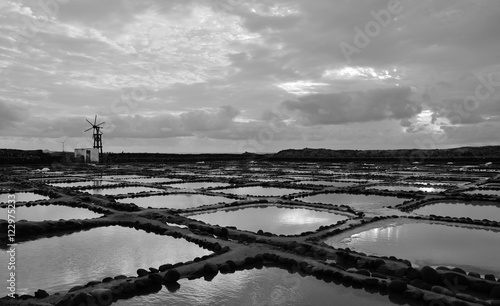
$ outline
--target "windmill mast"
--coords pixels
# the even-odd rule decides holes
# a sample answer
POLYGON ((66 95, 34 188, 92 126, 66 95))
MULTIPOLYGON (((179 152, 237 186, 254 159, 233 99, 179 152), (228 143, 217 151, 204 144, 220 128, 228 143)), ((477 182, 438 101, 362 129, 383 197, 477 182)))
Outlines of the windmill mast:
POLYGON ((59 141, 62 145, 63 154, 65 152, 64 145, 67 140, 67 139, 63 141, 59 141))
POLYGON ((100 159, 101 159, 103 154, 102 135, 103 134, 100 130, 105 122, 104 122, 97 124, 97 115, 95 115, 95 119, 93 123, 86 119, 86 121, 92 126, 88 129, 84 131, 86 132, 92 129, 93 129, 93 136, 92 134, 93 140, 93 148, 99 149, 98 150, 100 159))

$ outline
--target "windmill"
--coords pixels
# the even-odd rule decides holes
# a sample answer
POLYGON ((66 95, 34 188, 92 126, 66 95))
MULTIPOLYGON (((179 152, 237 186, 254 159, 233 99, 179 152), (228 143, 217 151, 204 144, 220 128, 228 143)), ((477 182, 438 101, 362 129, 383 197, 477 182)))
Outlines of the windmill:
POLYGON ((94 123, 90 122, 87 118, 86 121, 92 126, 83 132, 86 132, 92 129, 93 129, 93 148, 97 148, 99 152, 100 157, 103 154, 102 149, 102 137, 101 137, 103 133, 100 130, 105 122, 104 122, 97 124, 97 115, 95 115, 95 118, 94 123))
POLYGON ((62 150, 64 154, 65 151, 64 146, 65 142, 69 139, 67 139, 63 141, 57 141, 60 142, 62 145, 62 150))

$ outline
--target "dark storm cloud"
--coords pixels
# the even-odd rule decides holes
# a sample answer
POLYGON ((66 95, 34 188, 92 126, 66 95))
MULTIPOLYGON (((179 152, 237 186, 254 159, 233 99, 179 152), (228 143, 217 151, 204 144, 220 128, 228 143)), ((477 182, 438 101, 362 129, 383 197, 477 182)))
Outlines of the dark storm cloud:
POLYGON ((390 89, 380 89, 361 92, 326 94, 318 94, 306 96, 301 98, 296 101, 286 101, 281 104, 289 111, 297 111, 300 124, 308 126, 313 125, 346 124, 346 123, 376 121, 388 119, 407 119, 419 114, 422 108, 418 103, 408 100, 411 93, 410 88, 394 88, 390 89))

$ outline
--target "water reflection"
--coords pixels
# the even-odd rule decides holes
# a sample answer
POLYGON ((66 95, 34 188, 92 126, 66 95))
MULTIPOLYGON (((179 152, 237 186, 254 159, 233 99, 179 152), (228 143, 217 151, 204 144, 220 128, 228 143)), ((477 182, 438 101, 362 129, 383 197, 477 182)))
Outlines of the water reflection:
POLYGON ((429 187, 413 186, 373 186, 371 187, 366 188, 369 189, 382 190, 397 191, 413 191, 432 192, 439 192, 447 190, 444 188, 429 187))
MULTIPOLYGON (((36 289, 41 288, 51 293, 63 290, 68 290, 73 286, 85 284, 93 280, 99 280, 109 276, 113 277, 120 274, 135 275, 137 269, 153 267, 158 268, 161 264, 185 261, 211 253, 182 239, 177 239, 167 236, 162 236, 117 226, 98 228, 65 236, 46 238, 19 244, 16 251, 16 262, 17 290, 19 294, 28 293, 32 294, 36 289)), ((0 275, 7 275, 8 253, 0 252, 0 275)), ((3 285, 0 289, 0 296, 6 296, 7 290, 3 285)))
POLYGON ((94 180, 92 181, 75 182, 63 183, 50 183, 49 185, 56 187, 82 187, 91 186, 95 187, 109 185, 114 185, 118 184, 118 182, 108 181, 98 180, 94 180))
POLYGON ((149 207, 158 208, 167 208, 182 209, 203 206, 201 205, 206 205, 220 203, 229 203, 234 200, 228 198, 217 196, 211 196, 196 194, 174 194, 172 195, 164 195, 143 197, 131 198, 126 198, 117 200, 117 202, 124 203, 134 203, 139 206, 145 208, 149 207))
MULTIPOLYGON (((49 197, 41 195, 31 192, 22 192, 18 193, 15 193, 15 199, 16 203, 19 202, 24 202, 40 200, 47 200, 50 198, 49 197)), ((5 203, 9 202, 7 201, 12 199, 13 198, 8 196, 13 194, 4 193, 0 195, 0 203, 5 203)))
POLYGON ((336 187, 348 187, 356 185, 356 183, 352 182, 342 182, 324 181, 300 181, 295 183, 300 184, 320 185, 336 187))
POLYGON ((221 190, 221 192, 234 194, 241 195, 264 196, 279 196, 291 194, 300 192, 305 190, 285 188, 279 188, 267 187, 269 188, 258 186, 252 187, 245 187, 221 190))
POLYGON ((333 237, 324 241, 328 244, 339 247, 348 247, 358 251, 377 255, 394 256, 412 261, 418 265, 445 266, 461 267, 466 270, 478 272, 484 274, 488 273, 499 274, 498 255, 500 251, 500 233, 491 231, 466 227, 458 227, 440 224, 418 222, 414 223, 399 224, 395 223, 384 227, 374 228, 343 238, 333 237))
POLYGON ((351 206, 355 208, 380 208, 384 206, 392 206, 400 204, 406 200, 401 198, 372 195, 355 194, 335 193, 330 194, 319 194, 302 198, 297 198, 300 200, 311 203, 318 202, 328 204, 342 205, 346 205, 351 206))
POLYGON ((146 187, 142 187, 138 186, 139 187, 131 187, 111 188, 95 189, 81 190, 79 191, 86 192, 96 195, 115 195, 133 193, 146 192, 163 191, 160 189, 150 188, 146 187))
POLYGON ((199 188, 220 187, 230 186, 226 183, 208 182, 188 182, 186 183, 172 184, 168 185, 171 187, 178 188, 194 188, 192 189, 199 188))
POLYGON ((298 234, 302 232, 315 230, 321 226, 333 224, 341 220, 348 219, 345 216, 325 211, 318 211, 302 208, 292 208, 273 206, 262 206, 258 207, 251 207, 235 210, 222 210, 211 213, 189 215, 190 218, 196 219, 211 224, 216 224, 224 226, 235 226, 239 229, 247 230, 255 232, 259 229, 276 234, 282 234, 287 235, 298 234))
POLYGON ((348 288, 319 280, 311 276, 302 277, 297 274, 291 274, 285 270, 274 268, 264 268, 251 270, 239 271, 233 274, 218 275, 210 282, 200 279, 190 281, 185 279, 180 280, 180 289, 173 293, 164 289, 158 293, 135 297, 128 300, 119 300, 115 305, 119 306, 166 305, 186 306, 191 305, 221 305, 225 306, 234 305, 248 306, 261 305, 299 305, 303 306, 342 305, 376 306, 393 305, 387 296, 369 293, 363 290, 348 288))
POLYGON ((412 212, 416 213, 426 215, 434 214, 440 216, 462 217, 481 220, 486 219, 494 221, 500 221, 500 206, 494 205, 490 203, 486 204, 482 204, 451 202, 445 203, 437 203, 424 206, 417 209, 412 212))
MULTIPOLYGON (((56 220, 62 219, 84 219, 97 218, 103 215, 99 214, 84 208, 77 208, 53 205, 46 206, 38 205, 29 207, 24 206, 16 207, 16 219, 19 220, 24 219, 30 221, 56 220)), ((7 219, 7 209, 3 207, 0 211, 0 219, 7 219)))
POLYGON ((467 194, 476 194, 493 195, 500 196, 500 190, 485 190, 479 189, 477 190, 476 190, 465 192, 467 194))

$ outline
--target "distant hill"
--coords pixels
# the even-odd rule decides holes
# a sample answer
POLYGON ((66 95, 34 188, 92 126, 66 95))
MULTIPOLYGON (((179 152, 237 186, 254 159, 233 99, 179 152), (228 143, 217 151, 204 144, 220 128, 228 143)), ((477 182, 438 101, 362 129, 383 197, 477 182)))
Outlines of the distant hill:
MULTIPOLYGON (((239 160, 244 161, 253 160, 300 161, 377 162, 404 163, 456 162, 467 163, 471 162, 478 163, 486 163, 491 162, 495 164, 500 164, 500 146, 484 146, 482 147, 465 147, 449 149, 423 150, 412 149, 390 150, 350 150, 314 149, 310 148, 282 150, 274 154, 259 154, 246 152, 241 154, 178 154, 156 153, 109 153, 104 156, 105 163, 148 163, 153 162, 164 163, 208 161, 220 161, 239 160)), ((0 149, 0 165, 6 165, 63 163, 73 161, 71 152, 66 152, 64 157, 62 152, 45 152, 41 150, 22 150, 0 149)))
POLYGON ((471 161, 500 162, 500 146, 484 146, 482 147, 464 147, 448 149, 423 150, 413 149, 387 150, 348 150, 314 149, 309 148, 301 149, 291 149, 283 150, 273 155, 272 159, 305 160, 350 160, 397 161, 406 162, 453 161, 461 162, 471 161))

